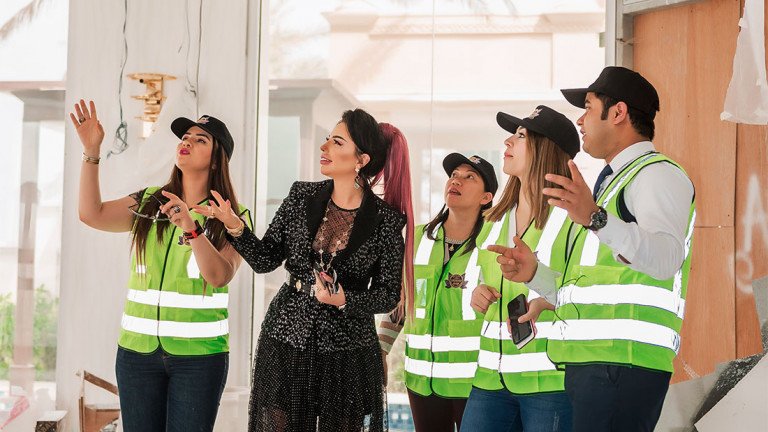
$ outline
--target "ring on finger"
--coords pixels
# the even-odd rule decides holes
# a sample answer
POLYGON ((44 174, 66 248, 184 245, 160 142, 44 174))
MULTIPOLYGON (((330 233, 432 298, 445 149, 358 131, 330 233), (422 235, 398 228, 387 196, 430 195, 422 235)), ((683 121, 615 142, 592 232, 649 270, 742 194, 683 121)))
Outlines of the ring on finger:
POLYGON ((78 118, 79 123, 83 123, 86 119, 82 117, 80 118, 78 118))
POLYGON ((171 207, 171 209, 173 212, 174 213, 180 213, 181 211, 181 207, 179 205, 175 205, 171 207))

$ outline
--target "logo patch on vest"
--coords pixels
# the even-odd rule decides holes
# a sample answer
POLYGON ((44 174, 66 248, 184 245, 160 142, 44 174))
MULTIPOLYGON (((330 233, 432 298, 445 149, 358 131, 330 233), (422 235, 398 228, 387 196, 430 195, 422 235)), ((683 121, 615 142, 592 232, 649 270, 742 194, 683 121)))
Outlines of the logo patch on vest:
POLYGON ((467 289, 467 282, 465 278, 465 273, 461 274, 451 274, 449 271, 448 276, 445 282, 446 288, 456 288, 467 289))

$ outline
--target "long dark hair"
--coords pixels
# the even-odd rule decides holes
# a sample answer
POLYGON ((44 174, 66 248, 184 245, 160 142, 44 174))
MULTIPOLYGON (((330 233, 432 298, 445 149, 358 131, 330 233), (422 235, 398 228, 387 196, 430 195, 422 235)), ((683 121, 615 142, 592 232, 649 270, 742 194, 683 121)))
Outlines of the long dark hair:
POLYGON ((382 199, 406 217, 405 249, 403 265, 403 277, 401 294, 401 303, 397 310, 402 312, 404 305, 410 305, 409 310, 413 310, 413 244, 414 228, 409 153, 407 141, 403 133, 393 125, 386 123, 378 123, 375 118, 365 111, 359 109, 344 111, 341 121, 346 125, 352 139, 357 146, 360 154, 368 154, 371 160, 360 170, 359 175, 363 180, 363 187, 369 189, 376 185, 379 180, 383 179, 384 183, 382 199))
POLYGON ((525 194, 531 206, 532 214, 537 229, 543 229, 549 215, 550 207, 548 203, 548 197, 541 192, 544 187, 560 187, 554 183, 545 180, 545 175, 549 173, 571 178, 570 170, 568 166, 569 155, 546 136, 527 130, 526 144, 530 160, 530 165, 527 175, 527 190, 522 190, 522 184, 519 178, 510 175, 497 204, 485 212, 485 219, 494 222, 500 220, 504 214, 517 205, 519 201, 520 193, 525 194))
MULTIPOLYGON (((229 170, 229 160, 219 143, 214 138, 209 173, 207 190, 215 190, 221 194, 223 198, 230 201, 233 210, 239 213, 239 204, 231 180, 229 170)), ((152 225, 156 223, 157 242, 161 243, 166 232, 172 225, 168 220, 155 222, 147 218, 135 217, 132 233, 132 248, 136 255, 137 263, 144 263, 147 242, 152 225)), ((164 190, 183 198, 183 172, 175 165, 168 181, 164 186, 153 193, 156 199, 145 199, 138 212, 147 215, 155 215, 162 203, 168 200, 160 193, 164 190)), ((223 223, 216 219, 207 219, 205 228, 208 232, 208 238, 217 250, 221 250, 225 245, 227 241, 224 234, 225 230, 223 223)))

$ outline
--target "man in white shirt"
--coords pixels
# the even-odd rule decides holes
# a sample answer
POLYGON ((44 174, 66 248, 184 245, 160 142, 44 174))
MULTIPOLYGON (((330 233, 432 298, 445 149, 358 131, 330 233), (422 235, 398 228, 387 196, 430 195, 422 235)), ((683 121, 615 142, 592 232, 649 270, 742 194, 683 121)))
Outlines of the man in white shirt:
POLYGON ((583 149, 593 157, 605 159, 606 165, 593 189, 586 184, 573 161, 569 162, 573 179, 549 174, 546 179, 560 187, 544 188, 550 204, 568 210, 569 218, 559 235, 562 261, 549 268, 537 262, 532 252, 520 241, 514 249, 495 247, 504 276, 510 280, 526 283, 543 297, 530 302, 530 313, 520 318, 521 322, 536 318, 544 307, 558 311, 554 334, 549 338, 548 353, 551 360, 566 370, 565 386, 573 405, 574 431, 652 431, 658 420, 673 368, 672 361, 678 350, 690 260, 689 254, 695 214, 693 184, 679 165, 654 150, 654 117, 659 108, 658 93, 641 74, 622 67, 606 67, 593 84, 586 88, 561 90, 571 104, 586 109, 578 121, 584 141, 583 149))

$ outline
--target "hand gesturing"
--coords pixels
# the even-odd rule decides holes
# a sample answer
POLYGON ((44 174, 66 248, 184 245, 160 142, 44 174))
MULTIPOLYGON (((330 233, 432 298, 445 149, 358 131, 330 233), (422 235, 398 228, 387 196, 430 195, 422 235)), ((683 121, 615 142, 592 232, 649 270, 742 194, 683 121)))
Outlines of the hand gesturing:
POLYGON ((75 113, 70 112, 70 118, 75 128, 84 149, 84 154, 91 157, 98 157, 101 144, 105 135, 103 128, 98 119, 95 105, 93 101, 89 102, 90 108, 86 106, 85 101, 81 99, 78 104, 75 104, 75 113))

